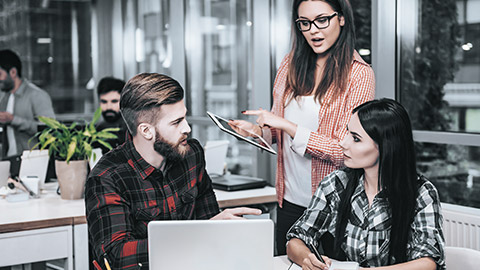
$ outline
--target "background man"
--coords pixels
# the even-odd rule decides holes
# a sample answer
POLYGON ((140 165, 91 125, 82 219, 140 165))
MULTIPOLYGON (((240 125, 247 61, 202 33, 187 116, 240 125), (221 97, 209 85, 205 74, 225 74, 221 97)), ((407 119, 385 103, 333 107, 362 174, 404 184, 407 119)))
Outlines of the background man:
MULTIPOLYGON (((125 84, 123 80, 111 77, 105 77, 100 80, 97 88, 97 92, 99 99, 102 112, 103 120, 98 124, 97 129, 100 130, 107 128, 120 128, 120 130, 116 133, 118 137, 117 139, 111 139, 106 141, 114 148, 121 144, 125 141, 126 127, 125 123, 122 118, 120 112, 120 94, 125 84)), ((103 154, 110 150, 100 144, 98 145, 102 150, 103 154)))
MULTIPOLYGON (((4 124, 8 124, 7 129, 8 147, 7 156, 20 155, 24 150, 28 150, 37 142, 33 140, 29 146, 28 141, 37 131, 37 120, 38 116, 42 116, 54 118, 55 117, 50 97, 48 93, 33 84, 26 79, 22 77, 22 67, 20 59, 17 54, 10 50, 0 50, 0 123, 4 124)), ((2 145, 6 145, 4 141, 2 145)))
POLYGON ((130 133, 127 137, 125 143, 104 155, 99 161, 90 174, 86 184, 85 197, 89 236, 96 259, 102 261, 105 255, 114 269, 136 269, 148 266, 147 223, 152 220, 228 219, 237 219, 246 214, 260 214, 261 210, 248 208, 227 209, 220 213, 210 178, 205 169, 204 151, 196 139, 187 139, 191 129, 186 120, 186 110, 184 102, 184 91, 177 81, 165 75, 144 73, 135 76, 128 81, 121 94, 120 109, 130 133))

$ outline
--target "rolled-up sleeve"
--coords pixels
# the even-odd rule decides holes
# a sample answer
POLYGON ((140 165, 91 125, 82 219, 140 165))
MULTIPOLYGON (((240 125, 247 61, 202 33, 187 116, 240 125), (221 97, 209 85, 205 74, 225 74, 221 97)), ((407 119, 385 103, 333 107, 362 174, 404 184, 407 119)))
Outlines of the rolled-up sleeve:
POLYGON ((303 242, 317 246, 322 235, 335 228, 336 204, 338 202, 335 190, 335 174, 334 172, 321 181, 320 187, 317 190, 313 196, 307 209, 304 213, 293 225, 287 233, 287 241, 293 238, 297 238, 303 241, 303 242))
POLYGON ((430 257, 437 263, 437 269, 445 269, 444 240, 442 225, 443 219, 441 213, 441 208, 437 190, 435 188, 430 182, 425 182, 419 191, 419 195, 417 199, 417 205, 416 214, 412 226, 411 238, 408 244, 408 254, 409 260, 412 260, 424 257, 430 257))
POLYGON ((306 152, 307 146, 309 140, 310 134, 312 131, 302 126, 297 126, 297 130, 295 136, 292 141, 292 145, 291 147, 294 152, 302 156, 304 156, 306 152))

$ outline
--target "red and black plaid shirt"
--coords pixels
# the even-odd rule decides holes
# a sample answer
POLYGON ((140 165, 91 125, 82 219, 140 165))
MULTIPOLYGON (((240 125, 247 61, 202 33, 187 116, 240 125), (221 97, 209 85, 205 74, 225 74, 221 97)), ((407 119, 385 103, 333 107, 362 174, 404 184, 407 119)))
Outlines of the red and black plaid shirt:
POLYGON ((177 220, 208 219, 219 213, 219 208, 212 188, 211 181, 205 169, 204 152, 198 141, 192 139, 187 142, 192 148, 182 161, 167 163, 163 172, 155 168, 145 161, 135 149, 131 137, 127 136, 126 143, 105 154, 91 172, 86 183, 85 192, 86 213, 88 223, 89 237, 98 261, 103 262, 103 256, 107 257, 113 269, 133 269, 148 268, 147 223, 152 220, 177 220))

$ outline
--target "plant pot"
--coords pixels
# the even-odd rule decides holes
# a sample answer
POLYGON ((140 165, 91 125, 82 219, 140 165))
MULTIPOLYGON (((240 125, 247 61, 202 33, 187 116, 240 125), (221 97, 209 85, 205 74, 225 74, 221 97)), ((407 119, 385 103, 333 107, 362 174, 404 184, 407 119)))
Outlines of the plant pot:
POLYGON ((84 188, 87 176, 88 170, 88 160, 81 160, 71 161, 67 164, 65 161, 61 161, 55 160, 55 168, 57 177, 59 184, 62 199, 71 200, 82 199, 84 195, 84 188))

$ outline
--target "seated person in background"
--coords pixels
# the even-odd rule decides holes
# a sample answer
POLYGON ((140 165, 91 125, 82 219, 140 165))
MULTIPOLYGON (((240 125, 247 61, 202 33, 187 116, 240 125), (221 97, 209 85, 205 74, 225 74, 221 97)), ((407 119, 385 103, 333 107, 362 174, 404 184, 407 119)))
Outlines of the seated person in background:
POLYGON ((105 255, 114 269, 131 269, 148 268, 147 223, 154 220, 230 219, 238 219, 245 214, 259 215, 261 210, 249 208, 227 209, 220 213, 218 204, 213 190, 211 181, 205 169, 205 162, 203 149, 197 140, 187 138, 191 130, 186 120, 186 110, 183 99, 184 91, 178 82, 166 75, 144 73, 135 76, 128 81, 122 92, 120 103, 121 112, 126 122, 129 132, 125 143, 104 155, 90 173, 86 183, 85 194, 86 211, 90 240, 97 260, 102 261, 105 255))
MULTIPOLYGON (((97 88, 97 92, 102 112, 103 119, 97 126, 98 131, 107 128, 121 128, 116 134, 119 138, 106 140, 110 145, 114 148, 121 144, 125 141, 126 127, 125 123, 121 116, 119 103, 120 99, 120 94, 125 84, 126 83, 122 80, 111 77, 105 77, 100 80, 97 88)), ((103 155, 110 150, 104 146, 100 144, 94 147, 101 147, 103 155)))
POLYGON ((440 203, 436 188, 424 177, 417 174, 411 126, 407 112, 398 102, 388 99, 380 99, 367 102, 355 108, 351 119, 348 124, 348 134, 340 143, 344 153, 344 164, 347 168, 335 171, 322 180, 307 209, 287 233, 287 256, 305 269, 329 269, 326 265, 319 261, 306 245, 318 246, 321 242, 326 256, 322 256, 328 265, 331 261, 328 257, 339 260, 357 261, 361 267, 381 267, 381 269, 445 269, 444 244, 440 203), (332 239, 333 245, 329 245, 325 240, 332 239))
POLYGON ((47 92, 46 92, 24 78, 22 78, 22 65, 20 59, 16 53, 10 50, 0 50, 0 123, 7 124, 7 133, 8 149, 6 153, 7 156, 21 155, 24 150, 29 150, 37 143, 36 139, 29 143, 30 138, 37 132, 38 116, 42 116, 55 118, 51 99, 47 92))

